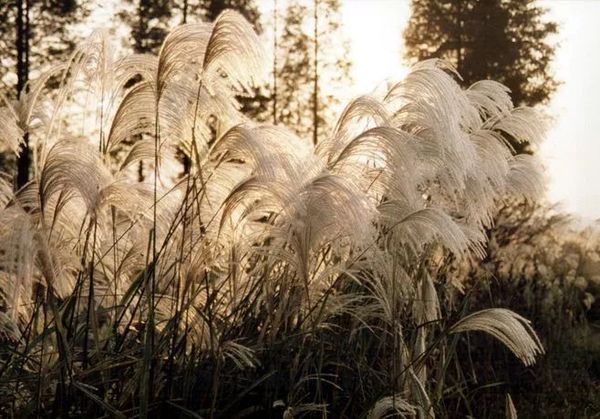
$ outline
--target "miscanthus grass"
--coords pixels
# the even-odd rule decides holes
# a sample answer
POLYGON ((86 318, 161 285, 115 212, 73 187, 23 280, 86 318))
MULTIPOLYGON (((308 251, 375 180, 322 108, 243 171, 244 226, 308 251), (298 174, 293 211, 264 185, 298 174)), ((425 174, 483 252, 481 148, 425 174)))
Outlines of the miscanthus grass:
MULTIPOLYGON (((444 377, 456 337, 468 331, 489 333, 529 366, 544 349, 527 320, 505 308, 455 315, 440 301, 437 271, 447 256, 457 259, 484 256, 485 234, 498 203, 510 196, 536 197, 543 188, 539 165, 532 155, 515 155, 508 140, 538 144, 544 133, 544 120, 530 108, 513 108, 507 88, 493 81, 481 81, 463 90, 453 69, 439 60, 421 62, 383 96, 361 96, 348 104, 330 135, 316 146, 285 127, 253 122, 240 113, 236 99, 264 81, 265 56, 251 27, 236 13, 227 11, 213 23, 187 24, 169 33, 158 55, 117 56, 105 34, 99 32, 77 48, 70 60, 31 83, 18 101, 1 100, 0 139, 3 148, 17 153, 25 134, 32 147, 31 180, 14 192, 11 173, 0 180, 0 330, 2 338, 0 401, 3 416, 113 417, 160 416, 219 418, 264 417, 430 417, 443 412, 444 377), (184 153, 187 163, 183 175, 176 155, 184 153), (140 182, 136 171, 142 163, 147 176, 140 182), (60 81, 59 89, 48 89, 49 79, 60 81)), ((508 415, 517 416, 507 395, 508 415)))

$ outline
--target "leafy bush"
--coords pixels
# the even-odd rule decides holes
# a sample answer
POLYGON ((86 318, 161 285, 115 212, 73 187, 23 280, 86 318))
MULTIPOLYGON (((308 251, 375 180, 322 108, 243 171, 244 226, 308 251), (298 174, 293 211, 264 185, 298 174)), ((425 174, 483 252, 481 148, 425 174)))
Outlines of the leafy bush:
POLYGON ((0 117, 2 143, 16 152, 25 134, 33 149, 33 178, 15 193, 8 177, 0 183, 0 264, 1 328, 4 340, 0 377, 3 415, 111 416, 296 417, 306 415, 341 417, 428 416, 441 408, 446 372, 456 335, 469 331, 484 331, 500 340, 527 366, 544 350, 527 320, 506 309, 488 309, 458 316, 439 303, 434 282, 444 253, 458 259, 484 256, 485 232, 498 205, 507 195, 533 197, 543 189, 538 164, 531 155, 513 155, 507 137, 536 144, 543 135, 543 120, 530 108, 513 108, 506 88, 492 81, 482 81, 462 90, 452 69, 437 60, 421 62, 383 97, 358 97, 347 106, 330 136, 316 147, 281 126, 258 125, 239 114, 236 99, 263 78, 264 55, 250 26, 237 13, 225 12, 212 24, 187 24, 169 34, 158 55, 115 56, 108 40, 99 32, 76 50, 69 62, 31 84, 17 103, 4 102, 0 117), (188 172, 177 179, 177 152, 184 152, 189 161, 188 172), (58 75, 62 81, 59 91, 46 91, 45 81, 58 75), (136 171, 140 160, 152 174, 138 183, 136 171))

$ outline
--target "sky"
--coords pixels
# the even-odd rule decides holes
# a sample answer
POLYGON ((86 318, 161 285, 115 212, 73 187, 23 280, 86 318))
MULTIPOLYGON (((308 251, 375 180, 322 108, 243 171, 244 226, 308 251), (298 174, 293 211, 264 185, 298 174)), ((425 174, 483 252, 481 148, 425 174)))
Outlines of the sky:
MULTIPOLYGON (((558 43, 553 68, 554 75, 562 83, 546 110, 553 120, 545 142, 538 153, 543 159, 548 180, 547 200, 551 203, 558 203, 560 208, 588 220, 600 218, 600 4, 600 0, 541 0, 540 4, 549 9, 548 17, 560 24, 560 32, 554 41, 558 43)), ((402 76, 407 71, 402 59, 403 53, 402 34, 410 15, 410 0, 342 0, 342 11, 346 34, 350 39, 352 58, 354 62, 353 73, 355 84, 347 93, 353 95, 368 92, 385 78, 402 76)))
POLYGON ((351 47, 350 51, 353 64, 352 73, 354 85, 350 90, 354 93, 366 93, 370 91, 386 79, 394 79, 404 76, 408 70, 403 61, 403 50, 402 33, 407 24, 410 13, 410 2, 402 0, 344 0, 342 4, 342 17, 345 35, 349 38, 351 47))
POLYGON ((589 219, 600 219, 600 114, 600 10, 600 0, 545 0, 542 4, 550 9, 550 17, 560 24, 560 32, 558 36, 559 47, 556 53, 554 68, 557 79, 563 83, 551 102, 549 111, 554 121, 542 150, 550 181, 548 196, 550 200, 562 202, 563 209, 589 219))

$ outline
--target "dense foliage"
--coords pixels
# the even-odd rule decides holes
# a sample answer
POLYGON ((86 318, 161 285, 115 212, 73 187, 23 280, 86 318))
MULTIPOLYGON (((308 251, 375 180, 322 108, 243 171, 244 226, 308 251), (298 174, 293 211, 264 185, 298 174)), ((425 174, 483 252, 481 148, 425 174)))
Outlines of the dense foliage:
MULTIPOLYGON (((26 41, 19 38, 17 23, 19 11, 17 4, 21 3, 21 7, 23 30, 29 44, 26 56, 21 58, 34 71, 34 78, 58 62, 67 59, 75 47, 77 38, 72 31, 75 25, 86 17, 89 12, 89 7, 86 3, 75 0, 29 1, 13 0, 15 1, 4 1, 0 3, 0 56, 0 91, 10 97, 16 97, 18 92, 17 85, 19 77, 15 72, 19 58, 19 49, 26 49, 22 44, 26 41)), ((21 75, 25 83, 28 79, 21 75)), ((21 71, 29 71, 28 68, 21 71)))
POLYGON ((467 85, 483 79, 497 80, 510 88, 513 101, 518 105, 526 104, 530 106, 547 101, 557 86, 550 67, 554 54, 554 47, 550 40, 551 36, 557 33, 557 25, 545 17, 546 9, 536 4, 536 0, 412 0, 412 11, 408 26, 404 34, 407 57, 420 60, 433 57, 445 59, 454 64, 467 85))

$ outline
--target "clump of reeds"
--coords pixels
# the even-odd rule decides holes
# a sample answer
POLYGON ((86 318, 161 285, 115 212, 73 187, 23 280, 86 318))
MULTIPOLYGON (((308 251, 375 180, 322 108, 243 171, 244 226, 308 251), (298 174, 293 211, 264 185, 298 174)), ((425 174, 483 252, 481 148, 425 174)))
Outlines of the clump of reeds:
POLYGON ((33 83, 16 103, 5 100, 0 115, 2 145, 16 152, 26 133, 33 151, 32 181, 14 193, 9 178, 0 184, 0 327, 4 347, 0 368, 0 401, 4 414, 144 416, 165 414, 196 417, 299 417, 303 415, 341 417, 430 416, 439 408, 453 334, 481 330, 499 339, 527 365, 544 350, 527 320, 507 310, 492 309, 470 314, 451 325, 437 294, 437 270, 444 254, 459 258, 483 256, 485 241, 484 229, 489 226, 497 203, 509 195, 534 196, 542 190, 539 166, 531 155, 514 155, 508 139, 538 144, 543 133, 543 120, 531 109, 513 107, 506 87, 486 80, 462 90, 452 69, 439 60, 421 62, 383 97, 361 96, 347 105, 330 137, 316 146, 283 127, 254 123, 241 114, 236 100, 264 78, 264 55, 250 26, 235 12, 225 12, 213 23, 181 25, 167 37, 158 55, 115 56, 108 39, 100 32, 76 49, 70 61, 33 83), (60 89, 49 92, 44 85, 50 76, 61 80, 60 89), (186 154, 186 173, 178 177, 178 152, 186 154), (139 164, 147 170, 144 182, 138 179, 139 164))

